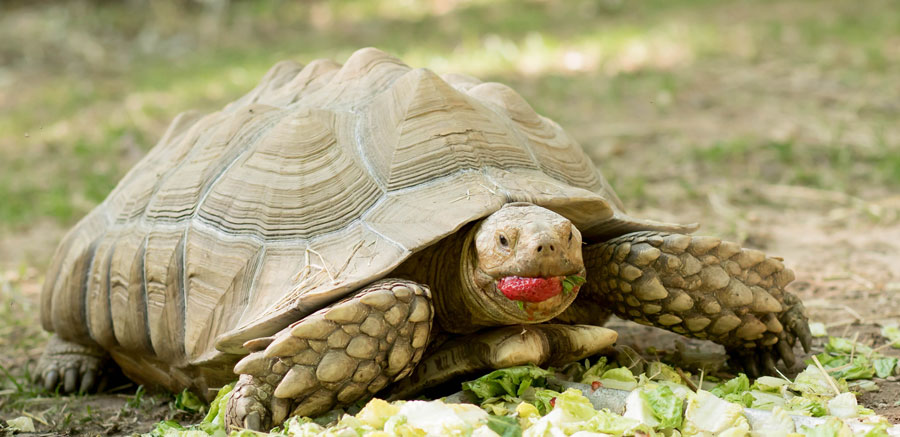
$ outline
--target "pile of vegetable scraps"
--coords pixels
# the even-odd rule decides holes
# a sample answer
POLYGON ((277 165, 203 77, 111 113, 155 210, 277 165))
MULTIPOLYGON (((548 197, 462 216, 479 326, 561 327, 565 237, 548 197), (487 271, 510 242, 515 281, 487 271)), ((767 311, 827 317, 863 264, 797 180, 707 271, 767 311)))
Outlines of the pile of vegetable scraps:
MULTIPOLYGON (((884 378, 900 373, 896 358, 884 356, 877 350, 847 338, 829 337, 822 352, 807 361, 808 367, 792 380, 784 377, 761 377, 752 382, 743 373, 728 381, 688 374, 658 361, 624 367, 603 357, 567 365, 560 369, 544 369, 528 365, 497 370, 462 385, 462 392, 441 400, 386 401, 373 399, 357 408, 333 411, 316 419, 293 417, 269 433, 257 433, 245 430, 233 432, 231 436, 500 436, 504 437, 611 436, 793 436, 876 437, 900 435, 900 429, 858 403, 854 392, 877 389, 872 377, 884 378), (454 403, 465 398, 474 403, 454 403)), ((148 436, 224 436, 224 407, 230 393, 230 386, 220 391, 202 424, 183 426, 173 421, 161 422, 148 436)))

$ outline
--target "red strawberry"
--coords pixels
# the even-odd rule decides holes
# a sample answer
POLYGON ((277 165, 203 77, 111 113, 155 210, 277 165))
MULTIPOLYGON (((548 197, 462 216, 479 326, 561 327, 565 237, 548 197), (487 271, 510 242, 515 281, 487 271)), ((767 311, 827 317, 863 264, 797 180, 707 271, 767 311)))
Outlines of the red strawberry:
POLYGON ((508 298, 515 301, 536 302, 540 302, 560 294, 563 290, 561 277, 540 278, 509 276, 499 280, 497 286, 500 291, 508 298))

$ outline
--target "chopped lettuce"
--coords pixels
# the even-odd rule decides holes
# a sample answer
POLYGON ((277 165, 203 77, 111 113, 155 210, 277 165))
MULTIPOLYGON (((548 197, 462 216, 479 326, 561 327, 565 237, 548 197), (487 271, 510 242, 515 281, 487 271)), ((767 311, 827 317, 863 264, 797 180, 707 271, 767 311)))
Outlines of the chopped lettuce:
POLYGON ((825 352, 849 354, 853 353, 857 354, 868 355, 872 352, 871 348, 865 345, 846 338, 836 337, 829 337, 828 341, 825 346, 825 352))
MULTIPOLYGON (((828 381, 829 376, 824 374, 819 368, 814 365, 810 364, 804 371, 797 375, 794 381, 789 387, 792 390, 805 394, 809 394, 831 396, 835 394, 834 390, 828 381)), ((847 384, 845 380, 841 379, 833 381, 841 392, 847 391, 847 384)))
POLYGON ((620 367, 607 370, 597 380, 602 386, 610 388, 628 391, 632 390, 638 386, 638 383, 631 371, 625 367, 620 367))
POLYGON ((726 401, 707 391, 701 390, 688 400, 681 434, 686 437, 693 436, 726 436, 733 437, 749 435, 750 429, 749 423, 743 415, 743 409, 740 405, 726 401))
POLYGON ((639 431, 642 435, 651 435, 652 431, 648 426, 642 425, 639 421, 631 419, 618 415, 607 410, 600 410, 584 425, 586 429, 594 432, 615 435, 615 436, 630 435, 637 435, 639 431))
POLYGON ((577 275, 569 275, 563 279, 562 284, 564 294, 568 294, 574 289, 586 282, 586 280, 584 277, 577 275))
POLYGON ((482 400, 504 396, 518 397, 522 395, 526 389, 534 385, 545 385, 547 376, 551 376, 550 372, 533 365, 525 365, 506 368, 493 371, 475 380, 463 382, 463 389, 469 390, 482 400))
POLYGON ((366 425, 376 429, 382 429, 389 418, 398 414, 400 410, 398 406, 389 403, 380 399, 375 398, 371 400, 357 413, 356 418, 366 425))
POLYGON ((810 332, 813 337, 822 337, 827 336, 827 330, 825 324, 821 322, 811 322, 808 324, 810 332))
POLYGON ((763 376, 756 379, 751 388, 766 392, 780 393, 783 387, 788 385, 792 382, 783 378, 777 378, 769 376, 763 376))
POLYGON ((206 407, 206 404, 193 393, 186 389, 185 389, 175 397, 175 408, 184 411, 192 413, 200 411, 206 407))
POLYGON ((804 436, 809 437, 853 437, 853 433, 847 425, 839 419, 835 418, 830 418, 825 422, 812 428, 803 426, 801 431, 804 436))
POLYGON ((749 406, 753 400, 749 393, 750 385, 749 380, 745 374, 741 373, 738 376, 716 386, 710 390, 711 393, 727 401, 738 403, 745 406, 749 406))
POLYGON ((753 408, 768 410, 772 410, 773 408, 782 407, 785 405, 785 400, 782 395, 758 390, 751 390, 749 393, 750 400, 749 405, 744 405, 753 408))
POLYGON ((35 429, 34 424, 31 418, 26 416, 20 416, 13 419, 7 420, 7 429, 13 433, 18 432, 30 433, 34 433, 35 429))
POLYGON ((654 417, 659 423, 659 428, 677 428, 681 426, 682 422, 682 416, 683 400, 677 396, 667 385, 659 385, 654 389, 644 388, 640 390, 640 395, 646 402, 652 411, 654 417))
POLYGON ((790 411, 794 414, 808 415, 814 417, 821 417, 827 415, 827 409, 825 403, 827 400, 810 395, 805 395, 803 396, 796 396, 790 399, 784 404, 784 408, 790 411))
POLYGON ((889 339, 891 343, 891 347, 896 348, 900 348, 900 327, 895 324, 887 324, 882 327, 881 331, 881 335, 889 339))
POLYGON ((650 380, 659 381, 666 381, 677 384, 682 384, 682 378, 674 368, 659 361, 655 361, 650 363, 649 364, 646 372, 650 380))
POLYGON ((876 375, 880 378, 886 378, 893 375, 898 362, 898 359, 894 357, 887 357, 883 358, 879 358, 872 360, 876 375))
POLYGON ((795 425, 793 420, 785 410, 779 407, 774 407, 771 412, 772 413, 766 420, 761 423, 755 424, 751 432, 752 437, 786 437, 795 432, 795 425))
POLYGON ((494 416, 492 415, 488 417, 487 423, 487 427, 496 434, 501 437, 522 437, 522 428, 515 418, 506 416, 494 416))
POLYGON ((535 420, 532 418, 528 427, 523 433, 523 437, 588 436, 597 435, 596 433, 603 435, 625 436, 642 435, 656 435, 650 426, 642 425, 640 421, 617 415, 606 410, 595 411, 589 400, 577 389, 568 389, 556 398, 555 407, 546 415, 535 420))
POLYGON ((641 390, 633 390, 626 398, 626 403, 624 417, 637 421, 642 424, 655 428, 659 426, 659 420, 654 416, 653 411, 648 402, 641 394, 641 390))
POLYGON ((857 406, 858 407, 856 396, 852 393, 848 392, 847 393, 843 393, 831 399, 827 403, 828 413, 833 416, 841 418, 849 418, 858 416, 857 406))
POLYGON ((296 416, 288 419, 283 426, 283 433, 292 437, 312 437, 322 435, 325 431, 325 427, 316 423, 310 419, 305 417, 296 417, 296 416))

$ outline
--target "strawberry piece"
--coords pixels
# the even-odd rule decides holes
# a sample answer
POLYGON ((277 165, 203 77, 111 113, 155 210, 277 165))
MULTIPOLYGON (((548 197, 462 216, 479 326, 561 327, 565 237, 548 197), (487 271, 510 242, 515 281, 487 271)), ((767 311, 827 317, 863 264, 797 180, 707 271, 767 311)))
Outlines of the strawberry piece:
POLYGON ((536 302, 540 302, 546 300, 559 294, 563 291, 562 281, 561 277, 540 278, 509 276, 499 280, 497 286, 500 291, 508 298, 515 301, 536 302))

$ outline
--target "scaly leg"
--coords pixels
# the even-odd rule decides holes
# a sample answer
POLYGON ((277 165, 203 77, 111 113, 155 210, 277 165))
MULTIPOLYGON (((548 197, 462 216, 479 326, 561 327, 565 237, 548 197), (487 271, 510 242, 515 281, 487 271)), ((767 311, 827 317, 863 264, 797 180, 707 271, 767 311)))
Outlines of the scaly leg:
POLYGON ((34 376, 34 383, 43 383, 44 389, 52 391, 59 386, 62 393, 86 392, 92 390, 98 381, 102 367, 108 356, 105 350, 97 346, 88 346, 63 340, 55 333, 50 339, 38 363, 34 376))
POLYGON ((795 360, 792 348, 798 338, 804 349, 808 351, 811 338, 803 305, 795 295, 784 291, 784 287, 795 278, 793 272, 785 268, 781 261, 756 250, 741 248, 739 244, 709 237, 653 232, 636 232, 586 247, 583 253, 588 278, 573 306, 584 300, 584 304, 609 308, 619 316, 644 324, 664 328, 683 335, 710 340, 725 346, 733 360, 752 374, 758 374, 760 367, 774 373, 776 360, 780 358, 790 367, 795 360))
POLYGON ((507 326, 457 338, 446 343, 424 358, 409 377, 390 387, 391 399, 407 398, 426 388, 435 386, 457 376, 467 375, 482 371, 527 364, 558 366, 594 355, 613 344, 617 337, 616 332, 602 327, 587 325, 537 324, 529 325, 507 326))
POLYGON ((279 332, 267 345, 265 340, 248 342, 266 348, 252 353, 235 365, 235 372, 241 375, 226 409, 226 424, 231 429, 267 430, 284 421, 289 414, 307 416, 323 413, 335 407, 349 405, 380 390, 389 384, 408 375, 420 360, 430 335, 433 313, 430 290, 412 281, 390 279, 377 282, 362 289, 354 295, 308 316, 279 332))

